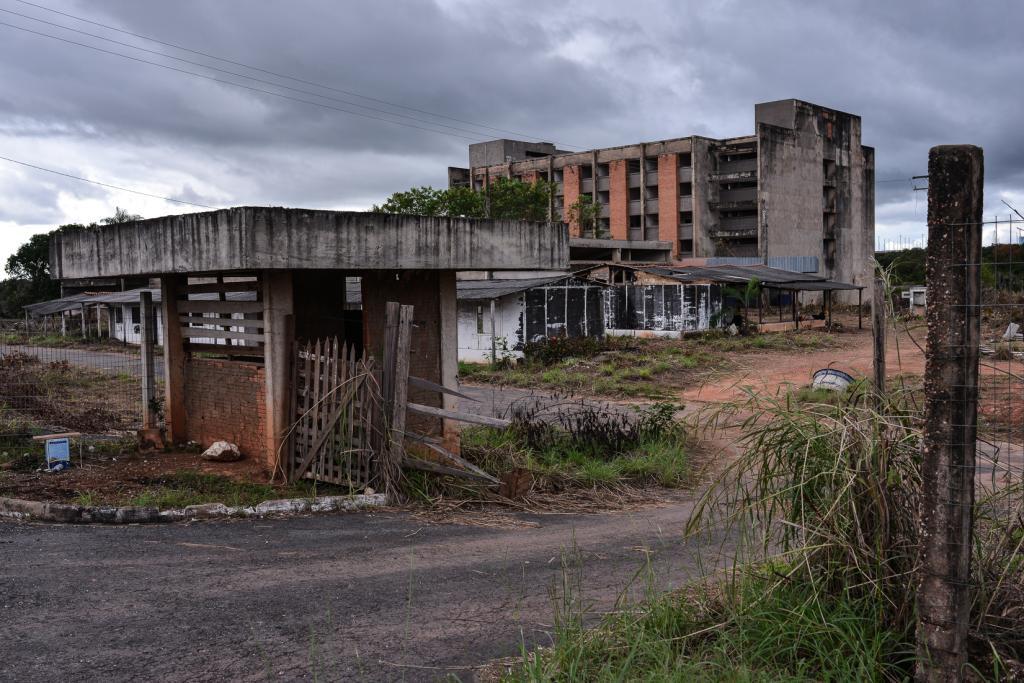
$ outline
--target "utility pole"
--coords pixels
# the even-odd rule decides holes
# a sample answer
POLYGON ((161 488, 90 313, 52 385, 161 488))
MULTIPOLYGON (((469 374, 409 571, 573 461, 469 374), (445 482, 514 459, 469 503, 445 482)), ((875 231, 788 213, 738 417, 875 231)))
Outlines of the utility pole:
POLYGON ((983 150, 969 145, 934 146, 929 153, 927 284, 927 351, 925 377, 926 406, 922 455, 921 530, 922 558, 919 572, 916 681, 962 681, 966 658, 966 644, 970 612, 970 564, 972 547, 980 324, 980 273, 983 195, 983 150))

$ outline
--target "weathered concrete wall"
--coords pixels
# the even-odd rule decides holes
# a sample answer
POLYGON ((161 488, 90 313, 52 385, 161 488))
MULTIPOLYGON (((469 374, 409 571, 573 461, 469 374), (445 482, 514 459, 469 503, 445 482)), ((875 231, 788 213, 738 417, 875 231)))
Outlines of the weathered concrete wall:
POLYGON ((322 269, 363 270, 564 269, 568 266, 569 246, 567 230, 556 224, 519 221, 421 217, 386 214, 255 207, 241 207, 223 210, 166 217, 124 224, 62 232, 51 239, 51 268, 55 278, 242 271, 266 269, 322 269))
POLYGON ((520 344, 548 337, 566 336, 570 337, 599 336, 604 334, 603 305, 602 294, 606 287, 578 278, 568 279, 528 290, 525 294, 525 302, 521 324, 520 344))
POLYGON ((716 255, 713 233, 717 226, 717 212, 713 210, 711 205, 718 200, 717 183, 711 181, 709 176, 717 171, 717 158, 714 152, 713 141, 706 138, 694 137, 692 143, 692 184, 693 188, 692 209, 694 226, 693 239, 694 257, 706 257, 716 255))
MULTIPOLYGON (((491 362, 492 338, 490 310, 490 302, 486 300, 466 300, 458 302, 458 345, 460 361, 479 363, 491 362)), ((494 332, 496 338, 498 360, 507 356, 517 358, 522 357, 522 323, 525 306, 525 294, 521 292, 499 298, 496 302, 494 332)))
POLYGON ((188 418, 185 438, 196 441, 207 447, 217 440, 235 442, 246 456, 263 462, 265 457, 266 412, 265 391, 265 370, 261 364, 235 361, 192 358, 185 361, 184 400, 188 418))
POLYGON ((821 140, 813 129, 793 130, 760 123, 757 130, 759 141, 758 170, 758 194, 760 213, 758 224, 759 256, 816 255, 821 253, 823 209, 823 181, 821 140))

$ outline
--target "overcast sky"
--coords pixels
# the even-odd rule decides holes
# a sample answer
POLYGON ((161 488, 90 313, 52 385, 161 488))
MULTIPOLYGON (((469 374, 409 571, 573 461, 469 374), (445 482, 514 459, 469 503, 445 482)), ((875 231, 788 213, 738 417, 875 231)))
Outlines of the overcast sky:
MULTIPOLYGON (((155 43, 12 0, 0 0, 0 22, 326 106, 318 106, 220 83, 0 25, 0 155, 137 191, 213 206, 274 205, 365 210, 394 191, 420 185, 445 186, 448 165, 466 166, 469 141, 525 134, 579 150, 696 134, 721 137, 753 133, 753 103, 795 97, 863 116, 863 143, 876 147, 876 172, 877 184, 877 234, 884 238, 920 238, 925 231, 926 192, 913 192, 908 177, 925 173, 929 146, 970 142, 984 147, 986 158, 986 218, 1010 216, 1001 198, 1024 210, 1024 131, 1019 80, 1024 71, 1024 4, 1016 2, 693 2, 521 2, 470 0, 407 2, 131 0, 38 0, 38 5, 225 59, 309 81, 305 84, 155 43), (290 90, 138 50, 15 15, 10 12, 294 88, 290 90)), ((90 222, 112 214, 115 206, 150 217, 199 209, 71 180, 0 160, 0 260, 32 234, 68 222, 90 222)))

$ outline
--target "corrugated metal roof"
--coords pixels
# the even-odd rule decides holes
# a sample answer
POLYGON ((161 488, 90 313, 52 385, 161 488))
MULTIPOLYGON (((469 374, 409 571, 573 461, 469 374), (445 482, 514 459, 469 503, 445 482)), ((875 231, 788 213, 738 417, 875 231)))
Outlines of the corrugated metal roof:
POLYGON ((820 276, 774 268, 760 264, 743 265, 640 267, 632 266, 637 270, 651 273, 685 282, 714 282, 727 284, 748 282, 755 279, 768 288, 775 288, 812 291, 858 289, 858 285, 829 280, 820 276))
MULTIPOLYGON (((815 256, 778 256, 776 257, 768 257, 767 263, 769 267, 801 273, 817 273, 819 269, 819 259, 815 256)), ((739 265, 744 266, 764 264, 763 257, 707 257, 706 266, 733 265, 739 265)))
MULTIPOLYGON (((83 304, 87 306, 98 305, 127 305, 139 303, 140 294, 145 291, 151 292, 154 304, 161 303, 161 293, 159 289, 140 288, 131 290, 108 292, 83 293, 28 305, 22 307, 33 317, 39 317, 56 314, 66 311, 79 310, 83 304)), ((256 301, 256 292, 229 292, 224 295, 227 301, 256 301)), ((189 294, 190 300, 218 300, 220 295, 216 293, 189 294)))
POLYGON ((541 278, 519 279, 461 280, 457 282, 457 299, 462 300, 487 300, 497 298, 554 282, 570 277, 564 274, 559 275, 541 278))

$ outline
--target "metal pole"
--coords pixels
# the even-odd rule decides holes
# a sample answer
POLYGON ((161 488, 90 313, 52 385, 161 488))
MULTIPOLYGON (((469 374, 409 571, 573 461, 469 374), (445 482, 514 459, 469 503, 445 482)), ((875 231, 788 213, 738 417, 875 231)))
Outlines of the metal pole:
POLYGON ((916 681, 962 681, 967 660, 967 641, 971 602, 971 561, 975 483, 980 326, 983 183, 983 149, 968 145, 934 146, 929 153, 928 222, 929 227, 926 264, 927 301, 926 305, 927 331, 925 381, 925 420, 922 432, 922 477, 920 515, 922 550, 917 598, 917 636, 916 681))

